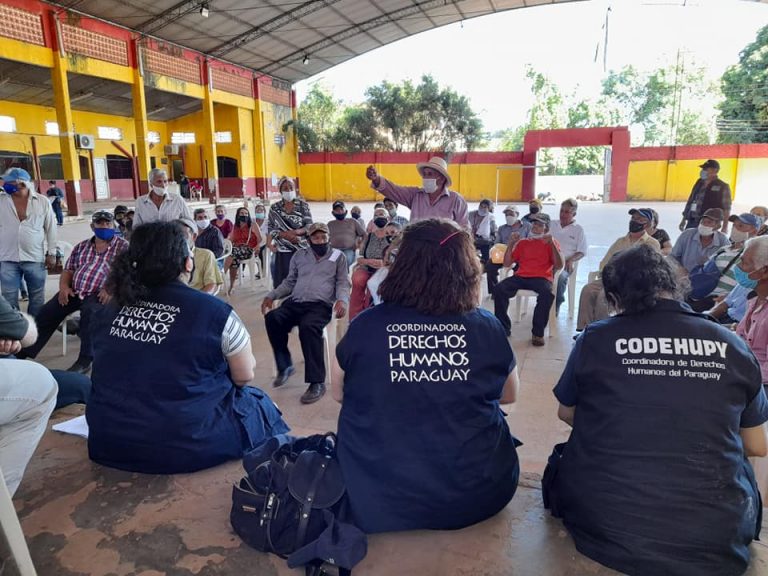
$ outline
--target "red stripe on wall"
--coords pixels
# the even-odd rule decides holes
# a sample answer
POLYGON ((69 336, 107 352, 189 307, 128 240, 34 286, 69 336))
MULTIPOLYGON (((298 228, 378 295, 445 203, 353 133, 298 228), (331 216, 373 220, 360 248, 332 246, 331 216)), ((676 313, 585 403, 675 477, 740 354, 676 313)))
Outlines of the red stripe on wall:
MULTIPOLYGON (((300 164, 321 164, 325 163, 344 164, 415 164, 426 161, 435 156, 445 157, 441 154, 413 152, 367 152, 352 154, 341 152, 333 152, 327 153, 320 152, 316 153, 300 153, 299 158, 300 164)), ((522 152, 470 152, 453 154, 448 161, 449 165, 462 164, 522 164, 522 152)))
POLYGON ((768 144, 722 144, 720 145, 684 146, 674 147, 639 147, 630 149, 630 161, 663 161, 675 159, 680 160, 705 160, 711 158, 715 159, 738 158, 768 158, 768 144))

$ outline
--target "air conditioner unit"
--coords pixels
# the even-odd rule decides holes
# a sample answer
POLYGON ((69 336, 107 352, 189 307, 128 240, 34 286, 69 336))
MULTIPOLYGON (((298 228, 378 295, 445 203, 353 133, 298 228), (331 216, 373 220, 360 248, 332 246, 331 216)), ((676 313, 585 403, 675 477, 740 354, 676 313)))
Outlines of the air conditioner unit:
POLYGON ((179 155, 179 145, 173 144, 171 145, 165 145, 164 148, 164 154, 167 156, 175 155, 179 155))
POLYGON ((93 135, 81 134, 75 134, 75 145, 77 149, 93 150, 95 147, 95 138, 93 135))

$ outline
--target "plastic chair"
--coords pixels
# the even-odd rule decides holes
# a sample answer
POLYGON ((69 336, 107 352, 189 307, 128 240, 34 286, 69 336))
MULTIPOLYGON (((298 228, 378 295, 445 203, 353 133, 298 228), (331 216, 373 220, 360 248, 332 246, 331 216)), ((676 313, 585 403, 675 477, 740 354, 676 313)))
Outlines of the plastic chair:
MULTIPOLYGON (((70 243, 59 239, 56 244, 57 252, 61 254, 63 264, 66 265, 66 262, 73 250, 73 245, 70 243)), ((66 356, 67 352, 67 320, 74 315, 68 315, 61 324, 62 340, 62 356, 66 356)))
POLYGON ((6 539, 11 556, 15 562, 19 576, 36 576, 36 571, 31 558, 28 547, 9 492, 1 469, 0 472, 0 527, 6 539))
MULTIPOLYGON (((520 323, 523 315, 525 315, 529 298, 537 298, 537 292, 522 289, 517 291, 516 295, 510 302, 510 307, 514 301, 515 307, 515 322, 520 323)), ((554 332, 556 332, 556 305, 554 301, 550 309, 549 318, 545 332, 545 336, 553 337, 553 327, 555 327, 554 332)), ((560 271, 556 271, 552 284, 553 295, 556 295, 556 288, 560 271)))
POLYGON ((574 264, 573 270, 568 278, 567 290, 568 298, 568 318, 571 319, 574 317, 575 307, 576 283, 579 263, 577 260, 574 264))

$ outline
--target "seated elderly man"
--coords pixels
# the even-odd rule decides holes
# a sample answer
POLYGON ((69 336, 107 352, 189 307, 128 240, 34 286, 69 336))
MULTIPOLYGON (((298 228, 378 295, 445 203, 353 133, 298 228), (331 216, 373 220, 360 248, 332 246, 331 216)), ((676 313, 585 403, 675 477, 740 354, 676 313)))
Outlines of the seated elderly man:
MULTIPOLYGON (((641 244, 647 244, 660 251, 659 242, 648 234, 647 230, 653 226, 653 211, 647 207, 639 209, 632 209, 628 212, 631 215, 628 234, 617 239, 609 248, 599 265, 598 272, 601 272, 606 265, 615 254, 630 247, 641 244)), ((611 311, 603 289, 602 280, 599 278, 584 286, 580 295, 579 308, 577 322, 577 331, 581 331, 592 322, 610 317, 611 311)))
POLYGON ((390 217, 390 222, 398 225, 401 229, 408 225, 409 220, 403 216, 397 214, 398 203, 390 198, 385 197, 383 201, 384 207, 388 212, 390 217))
POLYGON ((221 257, 224 251, 223 243, 224 239, 219 229, 215 226, 211 226, 205 208, 199 208, 194 210, 194 220, 198 229, 195 244, 196 247, 205 249, 210 251, 214 254, 215 258, 221 257))
POLYGON ((299 326, 299 337, 305 362, 305 382, 310 385, 301 398, 301 403, 308 404, 318 401, 325 393, 326 368, 324 360, 323 330, 330 321, 333 312, 338 319, 345 315, 349 301, 350 287, 346 258, 340 250, 330 248, 328 227, 322 223, 314 223, 308 226, 309 248, 299 248, 291 259, 288 274, 279 286, 267 294, 262 303, 262 312, 265 316, 266 329, 273 349, 278 374, 272 385, 276 387, 282 386, 295 371, 288 347, 288 335, 295 326, 299 326), (273 310, 274 300, 286 298, 279 307, 273 310))
MULTIPOLYGON (((496 241, 501 244, 509 244, 510 237, 514 233, 520 234, 520 238, 527 238, 530 232, 531 227, 530 222, 519 219, 519 212, 516 207, 509 205, 504 209, 505 223, 498 228, 496 241)), ((489 259, 485 265, 485 269, 487 280, 488 294, 492 294, 498 282, 498 277, 499 271, 504 265, 500 263, 495 263, 489 259)))
POLYGON ((24 349, 19 358, 35 358, 44 347, 59 325, 72 313, 80 310, 80 323, 79 334, 81 342, 78 358, 68 370, 84 374, 90 371, 93 358, 93 345, 90 326, 94 314, 110 299, 103 287, 113 261, 118 254, 127 248, 129 242, 117 236, 113 223, 113 215, 109 211, 99 210, 91 216, 91 228, 94 234, 91 238, 76 245, 68 259, 60 277, 58 293, 46 303, 36 316, 39 333, 39 337, 33 346, 24 349))
POLYGON ((497 232, 497 226, 493 212, 494 208, 493 202, 487 198, 480 201, 478 209, 470 212, 468 216, 472 234, 474 238, 475 246, 480 254, 481 263, 484 265, 490 260, 490 248, 496 242, 497 232))
POLYGON ((193 270, 190 274, 188 285, 197 290, 211 294, 216 294, 223 284, 223 276, 214 255, 210 250, 203 248, 197 246, 198 232, 198 228, 195 223, 189 220, 182 219, 178 221, 186 235, 194 264, 193 270))
POLYGON ((708 259, 722 248, 730 244, 728 237, 723 233, 719 231, 723 223, 723 211, 718 208, 710 208, 704 213, 696 228, 685 229, 674 244, 670 257, 689 274, 695 268, 706 263, 708 259))
POLYGON ((563 304, 568 281, 575 268, 577 262, 585 256, 587 251, 587 241, 583 228, 575 220, 579 202, 570 197, 561 203, 559 215, 559 219, 552 222, 551 230, 553 237, 559 242, 564 263, 563 269, 559 277, 556 292, 556 313, 559 313, 560 306, 563 304))
POLYGON ((512 233, 504 258, 504 266, 509 267, 516 263, 518 267, 513 276, 508 277, 497 285, 493 292, 495 313, 508 335, 511 335, 511 323, 507 312, 509 301, 521 289, 537 292, 537 300, 533 316, 532 343, 535 347, 545 345, 544 334, 549 318, 549 313, 555 297, 552 291, 553 273, 563 267, 563 262, 557 241, 549 233, 549 217, 544 214, 533 214, 530 219, 532 226, 529 238, 521 239, 518 233, 512 233))

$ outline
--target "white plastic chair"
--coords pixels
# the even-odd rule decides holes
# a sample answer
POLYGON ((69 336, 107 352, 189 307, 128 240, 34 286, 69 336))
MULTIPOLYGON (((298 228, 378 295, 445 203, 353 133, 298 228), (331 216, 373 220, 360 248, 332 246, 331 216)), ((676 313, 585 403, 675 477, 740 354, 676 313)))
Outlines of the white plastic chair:
MULTIPOLYGON (((538 294, 532 290, 518 290, 514 298, 510 300, 510 307, 514 301, 515 307, 515 322, 520 323, 523 315, 525 315, 528 305, 528 298, 537 298, 538 294)), ((553 337, 553 332, 556 332, 556 305, 554 300, 550 309, 549 318, 545 332, 545 336, 553 337)), ((553 295, 556 295, 556 287, 560 272, 556 271, 552 284, 553 295)))
POLYGON ((574 317, 575 307, 576 283, 579 263, 577 260, 574 264, 573 270, 568 278, 567 290, 568 298, 568 318, 571 319, 574 317))
MULTIPOLYGON (((60 252, 62 256, 62 264, 65 265, 73 249, 73 245, 70 243, 59 239, 56 244, 57 252, 60 252)), ((62 356, 66 356, 67 352, 67 320, 73 316, 72 314, 65 318, 61 325, 62 339, 62 356)))
MULTIPOLYGON (((337 321, 335 314, 332 311, 332 318, 328 325, 325 326, 323 330, 323 336, 325 355, 325 360, 326 374, 330 375, 331 359, 331 349, 335 350, 336 344, 336 336, 338 328, 337 321), (331 339, 330 335, 333 335, 333 342, 331 345, 331 339)), ((272 373, 273 377, 277 377, 277 366, 274 359, 274 355, 272 355, 272 373)), ((276 300, 273 304, 273 310, 279 306, 280 301, 276 300)))
POLYGON ((36 576, 36 571, 31 558, 28 547, 9 492, 1 469, 0 471, 0 526, 7 542, 10 554, 15 563, 20 576, 36 576))

